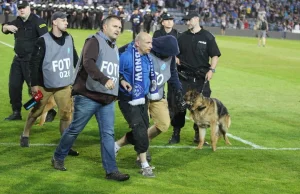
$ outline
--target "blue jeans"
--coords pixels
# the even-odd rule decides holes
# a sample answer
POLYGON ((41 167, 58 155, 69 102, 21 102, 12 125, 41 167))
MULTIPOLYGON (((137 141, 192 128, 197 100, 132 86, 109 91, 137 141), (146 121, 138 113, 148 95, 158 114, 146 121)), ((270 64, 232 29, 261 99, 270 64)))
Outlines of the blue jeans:
POLYGON ((115 103, 113 102, 105 106, 90 99, 80 95, 76 95, 74 98, 74 110, 72 123, 70 125, 64 132, 62 136, 59 144, 54 154, 55 159, 60 160, 64 160, 77 137, 84 128, 94 114, 96 118, 98 123, 99 132, 101 141, 101 153, 102 163, 105 170, 107 174, 114 172, 118 170, 116 163, 114 148, 114 121, 115 117, 114 115, 115 107, 115 103))

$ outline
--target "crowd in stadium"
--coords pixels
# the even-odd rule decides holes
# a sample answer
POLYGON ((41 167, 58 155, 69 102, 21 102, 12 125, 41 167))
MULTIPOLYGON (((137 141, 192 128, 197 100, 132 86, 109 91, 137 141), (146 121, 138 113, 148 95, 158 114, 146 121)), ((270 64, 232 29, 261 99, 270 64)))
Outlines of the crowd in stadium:
MULTIPOLYGON (((58 1, 45 2, 37 0, 30 3, 33 11, 42 17, 46 17, 44 12, 52 12, 56 10, 62 10, 67 12, 71 15, 77 15, 78 19, 73 21, 74 27, 94 28, 96 24, 97 18, 111 14, 117 14, 121 11, 124 11, 124 19, 128 21, 135 7, 140 7, 139 13, 143 16, 148 10, 153 15, 153 24, 159 16, 165 12, 167 12, 174 16, 174 20, 175 24, 182 24, 181 19, 187 11, 198 11, 201 16, 201 26, 221 26, 222 17, 226 17, 226 27, 236 29, 256 29, 258 24, 258 19, 264 17, 267 19, 270 31, 299 31, 299 26, 300 0, 218 0, 128 0, 119 1, 99 0, 90 0, 58 1)), ((4 14, 17 15, 17 9, 15 1, 7 0, 0 0, 0 14, 4 14)))

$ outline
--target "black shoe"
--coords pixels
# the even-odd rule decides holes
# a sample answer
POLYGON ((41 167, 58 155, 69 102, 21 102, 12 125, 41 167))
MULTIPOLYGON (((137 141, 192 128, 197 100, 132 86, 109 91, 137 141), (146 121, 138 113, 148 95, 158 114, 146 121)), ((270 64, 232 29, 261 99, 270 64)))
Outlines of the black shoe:
POLYGON ((50 109, 52 110, 49 110, 46 117, 45 122, 52 122, 54 119, 57 113, 54 109, 50 109))
POLYGON ((131 177, 127 174, 122 174, 121 172, 117 171, 109 174, 106 174, 106 179, 111 180, 121 181, 125 181, 129 179, 131 177))
POLYGON ((24 137, 22 134, 20 137, 20 146, 23 147, 29 147, 29 137, 24 137))
POLYGON ((52 165, 55 169, 63 171, 64 171, 68 170, 64 167, 64 161, 60 160, 56 160, 54 157, 54 155, 51 160, 52 165))
POLYGON ((171 139, 169 140, 169 144, 175 144, 180 142, 180 129, 176 128, 175 129, 174 127, 173 132, 171 139))
POLYGON ((171 139, 169 140, 169 144, 176 144, 180 142, 180 136, 179 135, 175 136, 177 135, 172 135, 171 139))
POLYGON ((80 153, 72 149, 70 149, 68 153, 68 155, 73 156, 78 156, 79 154, 80 153))
POLYGON ((18 111, 14 111, 13 114, 12 114, 8 117, 4 119, 8 121, 15 120, 22 120, 21 113, 18 111))

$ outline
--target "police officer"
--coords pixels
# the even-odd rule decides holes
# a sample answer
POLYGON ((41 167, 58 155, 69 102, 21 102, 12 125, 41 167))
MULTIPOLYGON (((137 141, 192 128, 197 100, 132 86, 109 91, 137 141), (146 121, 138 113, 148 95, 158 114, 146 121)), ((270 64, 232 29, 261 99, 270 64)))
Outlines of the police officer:
POLYGON ((117 16, 119 16, 120 17, 122 26, 121 33, 123 33, 124 29, 125 20, 126 16, 124 11, 123 6, 119 6, 118 9, 117 16))
POLYGON ((139 11, 137 7, 133 12, 133 14, 131 16, 130 20, 132 24, 133 38, 134 41, 137 34, 139 34, 139 33, 141 30, 141 26, 143 22, 143 18, 142 17, 139 13, 139 11))
MULTIPOLYGON (((153 37, 154 38, 155 38, 168 35, 174 36, 177 40, 180 34, 177 30, 173 28, 174 24, 174 17, 168 13, 164 13, 166 14, 162 15, 161 29, 154 32, 153 37)), ((177 101, 179 101, 175 98, 179 97, 175 95, 179 93, 177 91, 173 90, 173 88, 168 82, 168 91, 167 96, 168 106, 171 119, 179 110, 177 106, 177 101)), ((178 63, 178 59, 179 58, 175 57, 176 61, 176 63, 178 63)))
POLYGON ((95 20, 94 29, 100 29, 101 22, 103 18, 104 7, 102 6, 98 6, 96 9, 96 16, 95 20))
POLYGON ((144 21, 144 31, 148 33, 150 33, 151 24, 153 20, 153 14, 152 16, 151 11, 150 9, 146 9, 146 13, 143 17, 144 21))
MULTIPOLYGON (((215 71, 217 65, 218 59, 221 55, 214 36, 209 32, 200 27, 199 23, 199 18, 198 13, 194 12, 189 12, 183 19, 188 27, 188 30, 181 34, 178 39, 179 51, 180 49, 179 59, 180 59, 178 68, 180 81, 181 81, 183 89, 183 95, 187 92, 188 87, 192 89, 195 89, 200 92, 203 90, 202 94, 206 97, 210 97, 211 93, 209 82, 212 78, 215 71), (205 80, 209 81, 205 85, 205 80), (208 62, 211 58, 211 64, 208 62)), ((185 119, 186 111, 182 112, 178 112, 172 119, 171 124, 173 127, 173 134, 169 142, 171 144, 175 143, 179 143, 180 139, 180 131, 185 123, 185 119)), ((199 142, 199 131, 198 126, 194 124, 195 135, 194 142, 199 142)))
POLYGON ((162 18, 161 25, 162 25, 161 29, 154 32, 153 37, 154 38, 161 37, 159 36, 171 35, 178 39, 180 33, 175 29, 173 28, 174 24, 174 17, 168 13, 167 13, 163 15, 162 16, 161 20, 162 18))
POLYGON ((49 3, 47 9, 46 8, 47 16, 47 24, 50 28, 52 26, 51 19, 52 14, 54 13, 53 8, 53 4, 51 3, 49 3))
POLYGON ((4 14, 4 22, 7 23, 9 19, 9 15, 11 12, 11 8, 9 3, 5 3, 4 14))
MULTIPOLYGON (((20 147, 29 147, 29 135, 31 127, 33 126, 36 120, 42 113, 50 97, 53 95, 59 110, 60 116, 60 124, 59 126, 61 135, 70 123, 72 118, 72 108, 71 85, 73 81, 74 64, 76 64, 78 59, 77 53, 74 46, 73 39, 66 31, 68 23, 67 22, 67 14, 60 12, 55 12, 52 16, 51 20, 53 25, 51 32, 45 34, 38 39, 35 45, 30 62, 30 75, 32 95, 35 95, 38 91, 42 91, 43 97, 41 100, 29 113, 25 124, 23 133, 20 138, 20 147)), ((78 156, 78 151, 70 150, 69 155, 78 156)))
POLYGON ((2 32, 5 34, 14 34, 15 41, 15 45, 14 50, 16 54, 13 60, 11 67, 9 79, 9 90, 10 102, 12 106, 13 114, 4 119, 6 120, 21 120, 22 94, 22 89, 24 81, 26 81, 27 85, 30 86, 29 77, 29 72, 28 68, 29 62, 36 40, 41 36, 47 33, 47 27, 43 20, 37 16, 31 13, 28 1, 19 1, 17 5, 18 9, 18 17, 13 21, 2 25, 2 32))

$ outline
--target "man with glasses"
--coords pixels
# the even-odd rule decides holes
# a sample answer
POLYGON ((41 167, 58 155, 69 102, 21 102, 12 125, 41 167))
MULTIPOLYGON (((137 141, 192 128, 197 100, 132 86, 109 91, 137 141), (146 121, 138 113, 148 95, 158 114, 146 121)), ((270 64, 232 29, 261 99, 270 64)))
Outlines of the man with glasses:
MULTIPOLYGON (((206 97, 210 97, 211 91, 209 82, 212 78, 216 68, 218 60, 221 55, 214 36, 209 32, 203 29, 200 25, 199 17, 198 13, 194 12, 190 12, 181 20, 184 20, 188 28, 188 30, 182 33, 178 39, 178 42, 180 53, 178 56, 179 59, 178 64, 178 68, 179 74, 185 76, 179 76, 181 83, 182 83, 183 93, 184 95, 186 93, 188 88, 195 89, 200 92, 203 90, 203 95, 206 97)), ((181 128, 185 126, 185 119, 186 111, 176 113, 172 119, 171 124, 173 127, 173 134, 170 140, 169 139, 169 144, 174 144, 180 142, 180 132, 181 128)), ((194 124, 195 135, 194 142, 199 142, 199 131, 198 126, 194 124)))
POLYGON ((8 23, 2 24, 2 32, 5 34, 14 34, 15 43, 14 46, 15 55, 11 66, 9 78, 9 90, 10 102, 12 106, 13 113, 4 120, 21 120, 22 94, 22 87, 25 80, 29 88, 30 84, 29 77, 29 61, 31 57, 35 43, 39 37, 43 35, 48 32, 47 26, 43 20, 34 14, 31 13, 30 7, 28 1, 20 1, 17 3, 18 11, 18 17, 14 20, 8 23))

